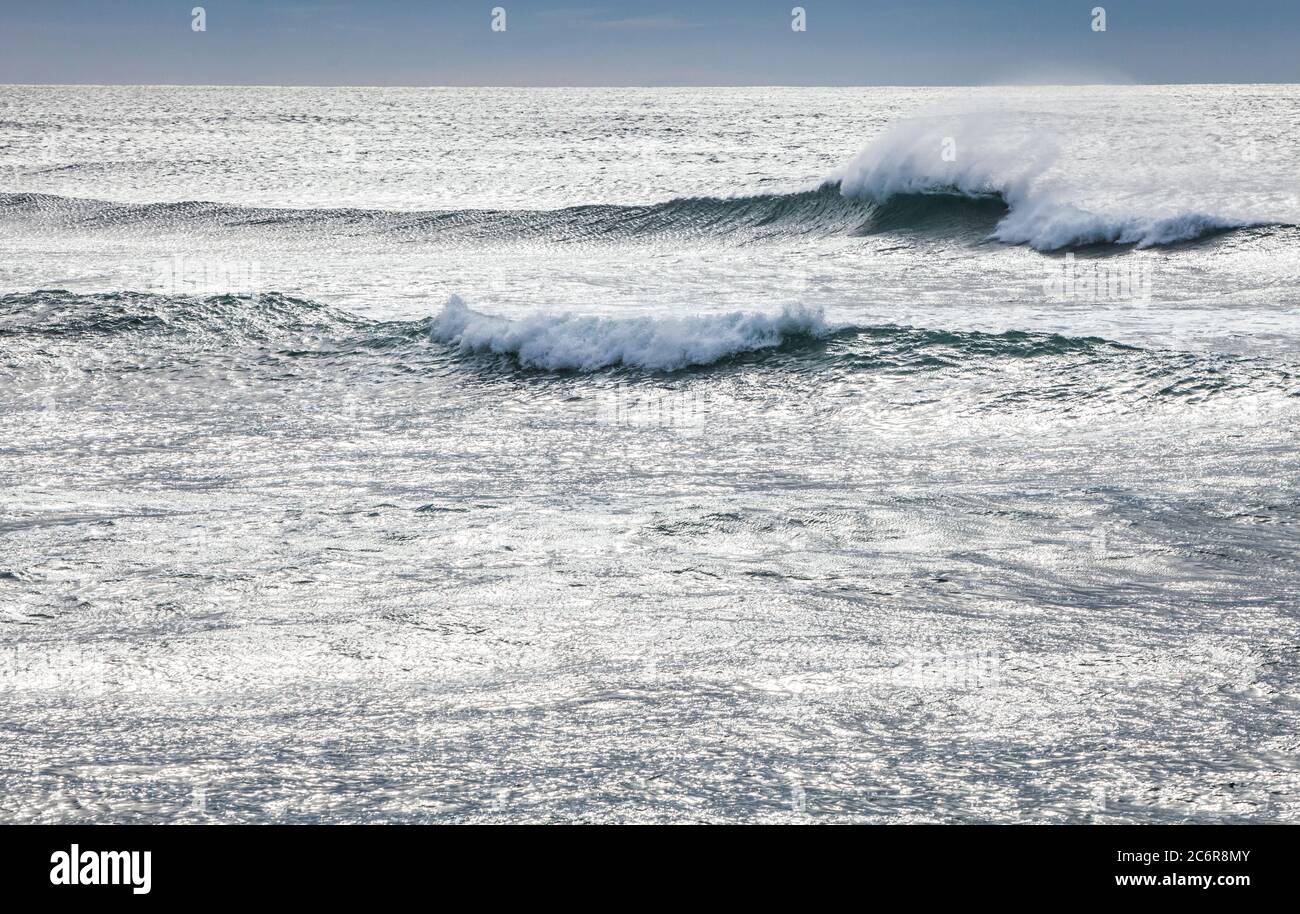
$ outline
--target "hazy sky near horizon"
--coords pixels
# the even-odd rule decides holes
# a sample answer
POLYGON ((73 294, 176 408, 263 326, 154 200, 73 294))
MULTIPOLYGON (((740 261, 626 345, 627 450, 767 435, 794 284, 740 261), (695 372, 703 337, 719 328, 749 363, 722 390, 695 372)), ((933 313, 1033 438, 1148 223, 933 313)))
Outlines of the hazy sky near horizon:
POLYGON ((953 85, 1028 82, 1300 82, 1300 0, 837 0, 652 0, 648 2, 561 0, 486 0, 479 2, 427 0, 261 0, 135 0, 126 3, 101 0, 0 0, 0 83, 296 85, 953 85), (792 31, 791 9, 798 4, 806 10, 807 31, 792 31), (506 9, 506 31, 492 31, 493 7, 506 9), (1092 9, 1105 7, 1107 31, 1094 32, 1092 9), (193 7, 204 7, 207 31, 192 30, 193 7))

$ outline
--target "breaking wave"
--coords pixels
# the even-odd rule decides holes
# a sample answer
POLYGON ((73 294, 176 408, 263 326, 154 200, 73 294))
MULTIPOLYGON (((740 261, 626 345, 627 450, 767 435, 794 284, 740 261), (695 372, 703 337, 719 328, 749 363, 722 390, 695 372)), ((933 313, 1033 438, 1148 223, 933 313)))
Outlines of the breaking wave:
POLYGON ((509 354, 525 366, 553 370, 591 371, 618 365, 656 371, 671 371, 690 366, 707 365, 741 353, 777 347, 791 338, 823 338, 833 331, 820 310, 788 305, 776 314, 734 312, 718 315, 614 318, 542 313, 511 321, 473 311, 458 297, 452 297, 430 324, 431 338, 467 353, 509 354))
POLYGON ((1291 367, 1250 359, 1141 348, 1101 338, 1009 330, 1002 333, 831 322, 818 309, 790 305, 778 310, 687 315, 601 316, 563 312, 533 313, 513 318, 478 312, 454 295, 437 313, 419 320, 373 320, 312 301, 274 293, 203 298, 129 293, 82 293, 48 290, 0 295, 0 376, 18 369, 48 370, 71 361, 82 372, 192 371, 242 374, 268 372, 281 382, 312 372, 346 371, 349 378, 378 380, 424 373, 454 373, 467 381, 495 383, 523 371, 525 384, 565 374, 759 371, 790 382, 836 385, 846 376, 946 373, 986 375, 992 365, 1022 362, 1027 370, 1013 376, 1039 385, 1023 396, 1072 401, 1079 398, 1130 402, 1174 398, 1196 401, 1227 394, 1273 391, 1300 398, 1300 374, 1291 367))
POLYGON ((930 196, 946 202, 933 204, 935 208, 969 206, 961 201, 997 199, 1006 207, 989 234, 992 239, 1010 244, 1026 244, 1041 251, 1100 244, 1118 244, 1145 247, 1189 241, 1235 229, 1258 227, 1294 227, 1297 220, 1286 202, 1268 202, 1267 196, 1242 189, 1239 199, 1202 200, 1203 186, 1181 187, 1181 183, 1193 184, 1196 176, 1143 174, 1141 165, 1116 158, 1106 162, 1099 171, 1085 172, 1074 156, 1065 156, 1050 135, 1034 130, 1032 119, 974 116, 919 118, 898 123, 827 179, 823 186, 883 208, 903 199, 930 196))

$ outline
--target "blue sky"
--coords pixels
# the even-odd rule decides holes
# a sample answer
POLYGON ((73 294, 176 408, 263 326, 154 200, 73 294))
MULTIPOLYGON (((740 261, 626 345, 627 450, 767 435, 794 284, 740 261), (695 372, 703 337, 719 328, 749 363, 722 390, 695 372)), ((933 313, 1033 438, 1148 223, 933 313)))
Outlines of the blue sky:
POLYGON ((1019 82, 1300 82, 1300 0, 909 0, 704 0, 669 2, 498 0, 443 2, 439 0, 295 0, 131 0, 0 0, 0 83, 366 85, 953 85, 1019 82), (797 4, 807 10, 807 32, 791 31, 791 9, 797 4), (191 30, 191 9, 198 4, 206 9, 206 32, 191 30), (492 7, 506 9, 506 32, 491 31, 492 7), (1107 31, 1093 32, 1091 9, 1105 7, 1107 31))

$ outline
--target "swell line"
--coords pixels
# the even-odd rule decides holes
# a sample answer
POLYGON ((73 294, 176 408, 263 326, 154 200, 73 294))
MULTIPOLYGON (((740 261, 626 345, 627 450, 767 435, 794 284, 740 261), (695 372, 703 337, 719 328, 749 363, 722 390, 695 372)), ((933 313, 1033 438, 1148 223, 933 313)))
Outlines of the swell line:
POLYGON ((39 194, 0 194, 0 219, 21 220, 38 228, 83 231, 180 231, 193 230, 287 232, 344 235, 366 233, 400 239, 451 243, 522 243, 591 244, 669 239, 684 243, 698 239, 741 244, 787 239, 899 234, 974 242, 992 239, 1048 250, 1105 243, 1147 245, 1194 240, 1238 228, 1289 227, 1286 223, 1239 223, 1193 212, 1154 220, 1143 217, 1110 218, 1062 206, 1045 215, 1041 208, 1033 210, 1035 226, 1024 227, 1021 204, 1009 205, 1004 194, 993 190, 976 193, 939 185, 924 190, 890 193, 877 199, 832 180, 812 191, 740 197, 690 197, 643 205, 590 204, 553 210, 454 209, 426 211, 256 208, 198 201, 131 204, 39 194), (1051 232, 1040 229, 1046 219, 1051 232))

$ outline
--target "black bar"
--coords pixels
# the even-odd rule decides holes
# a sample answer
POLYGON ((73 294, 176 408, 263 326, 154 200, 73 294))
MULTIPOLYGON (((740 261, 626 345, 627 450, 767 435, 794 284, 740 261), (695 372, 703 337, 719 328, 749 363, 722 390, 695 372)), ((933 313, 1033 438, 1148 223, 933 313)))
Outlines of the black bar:
POLYGON ((494 874, 490 892, 509 884, 558 887, 567 879, 585 895, 594 878, 634 881, 636 898, 661 893, 680 896, 689 880, 750 890, 776 882, 818 891, 851 881, 860 893, 888 888, 974 897, 1060 899, 1103 894, 1109 896, 1174 897, 1195 891, 1225 901, 1257 887, 1280 891, 1292 884, 1296 832, 1285 826, 1188 826, 841 826, 815 829, 709 828, 584 828, 401 826, 7 826, 0 829, 6 887, 51 898, 74 892, 83 900, 95 894, 189 900, 336 900, 355 891, 368 898, 434 888, 441 891, 494 874), (141 892, 144 872, 123 869, 119 885, 52 884, 52 873, 74 844, 93 875, 102 851, 149 851, 148 892, 141 892))

